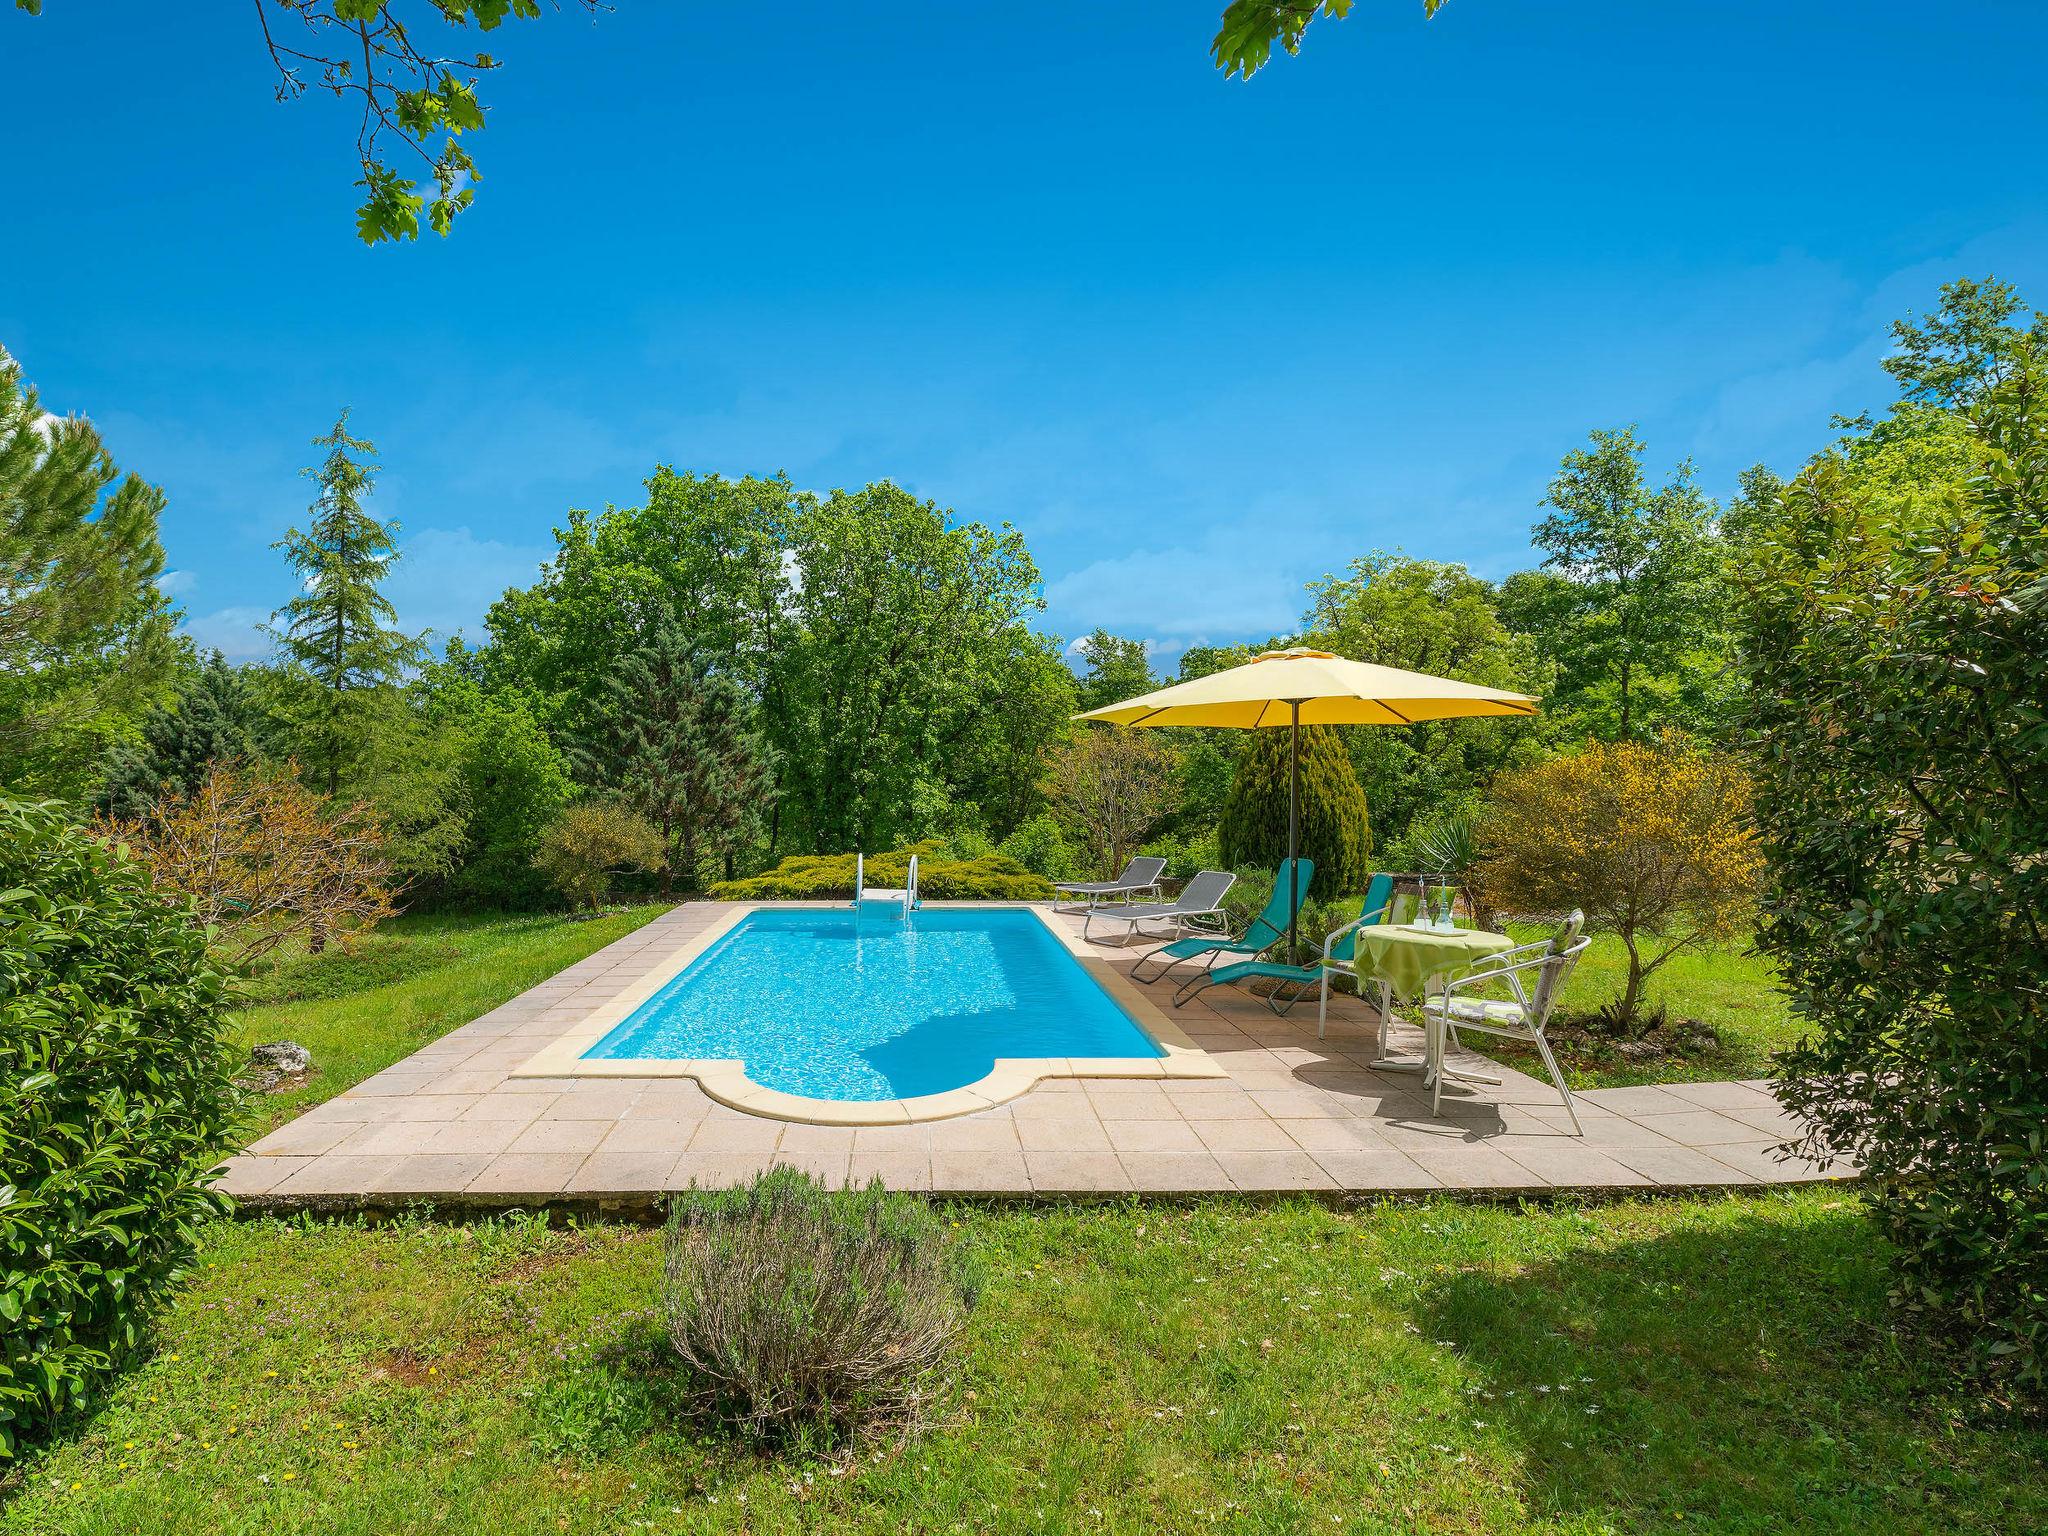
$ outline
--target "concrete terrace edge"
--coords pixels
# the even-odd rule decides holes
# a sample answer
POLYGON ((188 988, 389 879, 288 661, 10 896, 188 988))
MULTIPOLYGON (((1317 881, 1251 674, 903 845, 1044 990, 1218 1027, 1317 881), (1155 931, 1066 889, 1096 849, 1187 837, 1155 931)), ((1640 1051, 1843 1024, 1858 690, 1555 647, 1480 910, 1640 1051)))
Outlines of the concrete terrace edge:
MULTIPOLYGON (((1342 1189, 1282 1187, 1228 1191, 1207 1189, 1069 1190, 914 1189, 903 1193, 935 1204, 1007 1208, 1056 1208, 1124 1204, 1174 1208, 1208 1205, 1266 1207, 1300 1200, 1338 1211, 1443 1203, 1476 1207, 1622 1204, 1637 1201, 1765 1197, 1778 1192, 1821 1187, 1854 1192, 1865 1178, 1821 1175, 1773 1183, 1721 1183, 1499 1187, 1445 1186, 1422 1188, 1342 1189)), ((717 1186, 693 1184, 660 1191, 581 1192, 497 1197, 476 1194, 232 1195, 232 1218, 239 1221, 309 1217, 348 1217, 377 1221, 416 1217, 459 1223, 487 1221, 517 1214, 544 1215, 551 1223, 594 1222, 644 1226, 664 1223, 675 1197, 717 1186)))
POLYGON ((970 1114, 1016 1100, 1042 1081, 1061 1078, 1154 1080, 1225 1080, 1230 1075, 1134 985, 1041 904, 1014 902, 927 902, 930 910, 1027 910, 1163 1053, 1158 1057, 998 1058, 983 1079, 942 1093, 877 1101, 830 1100, 790 1094, 753 1083, 739 1059, 585 1058, 586 1053, 692 963, 712 949, 753 911, 800 909, 835 910, 846 904, 835 902, 736 902, 707 928, 656 959, 617 994, 592 1009, 508 1075, 516 1079, 693 1079, 712 1100, 748 1114, 794 1123, 850 1127, 926 1123, 970 1114))

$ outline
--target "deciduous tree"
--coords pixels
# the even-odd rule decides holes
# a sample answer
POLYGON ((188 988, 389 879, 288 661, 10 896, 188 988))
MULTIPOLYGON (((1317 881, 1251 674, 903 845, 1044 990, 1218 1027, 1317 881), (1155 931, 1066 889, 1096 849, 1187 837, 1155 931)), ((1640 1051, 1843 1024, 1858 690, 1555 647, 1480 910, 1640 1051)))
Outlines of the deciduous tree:
POLYGON ((156 886, 190 899, 197 917, 219 935, 217 946, 230 965, 243 967, 297 935, 321 943, 349 936, 391 914, 383 834, 367 804, 339 806, 300 783, 292 765, 243 765, 215 762, 196 790, 159 802, 150 817, 134 820, 101 819, 96 828, 108 842, 127 846, 148 865, 156 886))
POLYGON ((1052 753, 1048 775, 1049 792, 1057 813, 1079 840, 1088 864, 1105 878, 1119 871, 1150 830, 1171 811, 1176 764, 1173 749, 1152 733, 1120 727, 1084 727, 1076 736, 1052 753))
MULTIPOLYGON (((1459 565, 1376 552, 1354 560, 1346 572, 1310 584, 1311 605, 1303 620, 1309 643, 1357 660, 1542 696, 1549 694, 1556 670, 1527 636, 1512 634, 1501 620, 1491 587, 1459 565)), ((1500 771, 1539 759, 1557 732, 1553 721, 1541 714, 1531 719, 1437 721, 1407 727, 1352 730, 1346 740, 1381 842, 1402 838, 1418 816, 1475 801, 1500 771)))
POLYGON ((1667 485, 1652 490, 1642 473, 1643 446, 1632 429, 1593 432, 1590 447, 1567 454, 1545 500, 1552 512, 1538 524, 1533 538, 1546 552, 1546 568, 1565 582, 1544 589, 1545 603, 1520 616, 1542 650, 1559 664, 1550 710, 1572 726, 1605 738, 1651 738, 1666 727, 1707 731, 1726 717, 1735 684, 1731 651, 1726 636, 1726 596, 1714 505, 1698 490, 1690 464, 1682 464, 1667 485), (1539 617, 1550 627, 1533 628, 1539 617))

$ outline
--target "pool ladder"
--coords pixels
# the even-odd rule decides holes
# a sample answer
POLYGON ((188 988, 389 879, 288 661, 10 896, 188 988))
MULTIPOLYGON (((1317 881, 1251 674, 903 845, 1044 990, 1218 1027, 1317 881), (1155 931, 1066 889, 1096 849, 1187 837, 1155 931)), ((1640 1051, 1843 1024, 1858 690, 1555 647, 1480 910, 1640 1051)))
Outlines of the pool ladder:
POLYGON ((864 854, 857 852, 853 905, 857 911, 866 901, 891 902, 898 903, 905 918, 920 904, 918 892, 918 856, 914 853, 910 855, 905 888, 878 887, 871 890, 864 886, 864 854))

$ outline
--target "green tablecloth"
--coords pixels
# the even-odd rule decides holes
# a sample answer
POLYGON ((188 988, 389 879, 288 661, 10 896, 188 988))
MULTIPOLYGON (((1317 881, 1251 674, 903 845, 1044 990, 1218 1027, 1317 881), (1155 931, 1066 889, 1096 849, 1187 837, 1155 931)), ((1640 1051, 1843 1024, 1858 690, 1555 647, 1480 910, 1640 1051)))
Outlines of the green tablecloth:
POLYGON ((1357 930, 1354 969, 1362 981, 1386 981, 1398 999, 1408 1003, 1420 999, 1431 977, 1461 973, 1487 957, 1507 950, 1515 944, 1508 936, 1482 930, 1430 931, 1403 924, 1366 926, 1357 930))

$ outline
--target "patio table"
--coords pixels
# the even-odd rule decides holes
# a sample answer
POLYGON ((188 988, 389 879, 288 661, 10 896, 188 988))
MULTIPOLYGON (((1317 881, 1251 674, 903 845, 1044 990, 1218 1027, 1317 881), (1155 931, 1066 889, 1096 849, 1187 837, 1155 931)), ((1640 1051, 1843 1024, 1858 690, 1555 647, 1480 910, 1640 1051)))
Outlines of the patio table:
MULTIPOLYGON (((1424 928, 1411 924, 1381 924, 1357 929, 1352 969, 1359 979, 1361 995, 1367 981, 1384 982, 1400 1001, 1421 1002, 1433 981, 1441 988, 1447 1003, 1449 980, 1489 957, 1514 948, 1514 940, 1505 935, 1477 929, 1450 932, 1424 928)), ((1376 1070, 1420 1073, 1427 1085, 1441 1073, 1464 1080, 1498 1084, 1498 1076, 1446 1070, 1442 1058, 1449 1030, 1429 1028, 1425 1019, 1425 1057, 1421 1063, 1381 1056, 1370 1064, 1376 1070)), ((1383 1018, 1380 1035, 1384 1052, 1385 1026, 1383 1018)))

